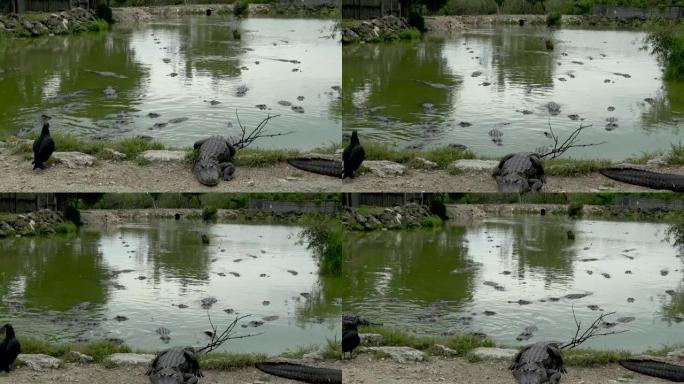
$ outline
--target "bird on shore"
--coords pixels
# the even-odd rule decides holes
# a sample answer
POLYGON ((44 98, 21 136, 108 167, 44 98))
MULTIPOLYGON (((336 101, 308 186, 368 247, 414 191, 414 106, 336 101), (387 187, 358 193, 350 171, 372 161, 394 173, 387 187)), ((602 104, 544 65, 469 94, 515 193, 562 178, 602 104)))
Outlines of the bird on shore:
POLYGON ((360 343, 360 337, 358 333, 356 325, 346 323, 346 326, 343 322, 342 347, 342 360, 348 352, 351 359, 353 356, 353 351, 360 343))
POLYGON ((5 324, 0 330, 4 330, 5 336, 4 340, 0 344, 0 372, 4 371, 9 373, 11 369, 10 367, 22 350, 19 342, 15 337, 15 333, 13 327, 9 324, 5 324))
POLYGON ((343 179, 347 177, 352 178, 354 177, 355 173, 361 165, 365 158, 365 152, 359 141, 357 131, 353 131, 350 142, 343 152, 343 179))
POLYGON ((35 140, 33 144, 34 159, 32 163, 34 165, 33 169, 45 169, 45 164, 53 153, 55 148, 55 144, 53 140, 50 136, 49 125, 49 117, 45 115, 42 115, 42 128, 40 137, 35 140))

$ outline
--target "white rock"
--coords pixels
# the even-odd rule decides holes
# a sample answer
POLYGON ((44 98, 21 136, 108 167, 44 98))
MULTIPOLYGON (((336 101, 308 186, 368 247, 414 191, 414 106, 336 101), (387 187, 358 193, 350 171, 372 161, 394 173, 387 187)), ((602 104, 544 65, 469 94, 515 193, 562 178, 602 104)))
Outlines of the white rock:
POLYGON ((439 352, 442 356, 450 357, 459 355, 458 354, 458 352, 446 346, 439 344, 434 344, 434 349, 439 352))
POLYGON ((126 155, 122 153, 117 151, 110 148, 105 148, 104 151, 108 153, 112 158, 113 159, 119 161, 124 160, 128 157, 126 155))
POLYGON ((405 171, 405 166, 395 162, 384 160, 378 161, 365 161, 362 165, 369 169, 371 173, 381 178, 395 176, 403 175, 405 171))
POLYGON ((383 344, 384 340, 383 336, 381 334, 373 333, 360 333, 359 335, 360 339, 360 343, 361 345, 370 346, 380 346, 383 344))
POLYGON ((466 159, 461 159, 463 160, 458 160, 452 163, 449 167, 462 171, 491 171, 499 165, 499 161, 493 160, 480 160, 474 159, 470 160, 466 159))
POLYGON ((84 354, 77 351, 71 351, 67 354, 67 358, 71 361, 76 361, 80 363, 91 363, 94 361, 93 357, 84 354))
POLYGON ((83 168, 91 166, 95 163, 96 159, 94 156, 78 152, 54 152, 52 156, 62 164, 68 168, 73 169, 79 168, 83 168))
POLYGON ((185 162, 186 153, 183 151, 159 150, 149 150, 142 153, 142 157, 146 160, 153 163, 168 162, 185 162))
POLYGON ((417 157, 415 158, 416 162, 420 163, 423 168, 426 169, 436 169, 438 166, 438 164, 434 162, 421 157, 417 157))
POLYGON ((513 358, 519 351, 515 349, 501 348, 497 348, 479 347, 471 351, 471 355, 472 354, 484 360, 498 360, 502 359, 505 360, 509 360, 513 358))
POLYGON ((110 356, 109 360, 117 365, 149 365, 156 355, 148 354, 124 353, 115 353, 110 356))
POLYGON ((17 358, 18 361, 23 363, 33 370, 40 371, 50 368, 55 369, 60 367, 61 360, 54 357, 42 354, 20 354, 17 358))
POLYGON ((408 347, 400 347, 387 346, 383 347, 370 347, 366 348, 366 350, 378 352, 388 355, 391 359, 399 363, 413 362, 417 362, 424 361, 426 356, 425 353, 416 349, 408 347))

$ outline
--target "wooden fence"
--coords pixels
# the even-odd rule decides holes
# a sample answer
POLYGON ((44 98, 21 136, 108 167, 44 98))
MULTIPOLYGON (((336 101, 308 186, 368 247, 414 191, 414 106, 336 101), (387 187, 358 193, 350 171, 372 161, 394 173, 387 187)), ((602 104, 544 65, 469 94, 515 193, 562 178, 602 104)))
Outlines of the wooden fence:
POLYGON ((253 199, 249 201, 249 209, 262 212, 279 213, 314 213, 333 214, 337 212, 339 208, 339 203, 334 201, 289 201, 271 200, 253 199))
POLYGON ((600 16, 609 18, 622 20, 641 19, 649 19, 658 18, 674 20, 680 20, 684 19, 684 7, 675 6, 662 8, 649 8, 625 7, 605 5, 598 5, 593 7, 593 14, 596 16, 600 16))
POLYGON ((13 13, 36 12, 59 12, 68 10, 79 7, 85 9, 92 9, 96 7, 96 0, 0 0, 0 13, 13 13))
POLYGON ((402 10, 402 0, 342 0, 342 17, 346 19, 352 19, 365 20, 375 18, 379 18, 388 15, 401 16, 405 16, 406 9, 402 10))
POLYGON ((50 209, 54 210, 59 208, 59 200, 55 194, 51 193, 32 194, 26 193, 0 193, 0 212, 19 213, 25 213, 43 209, 50 209))

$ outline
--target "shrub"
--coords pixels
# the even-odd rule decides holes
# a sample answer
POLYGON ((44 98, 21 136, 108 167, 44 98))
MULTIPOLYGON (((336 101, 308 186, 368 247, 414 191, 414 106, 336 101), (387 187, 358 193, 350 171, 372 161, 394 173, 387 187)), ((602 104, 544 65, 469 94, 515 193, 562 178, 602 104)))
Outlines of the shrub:
POLYGON ((430 212, 438 217, 443 220, 448 220, 447 209, 442 196, 432 196, 429 203, 429 208, 430 212))
POLYGON ((314 250, 320 259, 320 263, 319 272, 323 275, 330 275, 337 276, 341 274, 342 264, 342 246, 344 235, 344 230, 341 224, 322 220, 311 222, 299 235, 300 239, 308 242, 307 248, 314 250))
POLYGON ((70 204, 65 208, 64 215, 65 219, 78 226, 82 225, 80 210, 77 208, 76 204, 70 204))
POLYGON ((574 202, 568 205, 568 216, 573 218, 577 218, 582 216, 583 212, 583 204, 574 202))
POLYGON ((549 27, 556 27, 560 26, 561 22, 561 16, 560 12, 555 11, 547 14, 546 21, 546 25, 549 27))
POLYGON ((249 12, 249 3, 246 1, 241 0, 235 2, 233 8, 233 15, 237 18, 243 18, 247 16, 249 12))
POLYGON ((202 219, 205 221, 211 221, 216 220, 218 211, 217 208, 213 207, 205 207, 202 212, 202 219))
POLYGON ((672 27, 666 27, 650 33, 645 41, 652 44, 652 54, 656 55, 658 59, 665 68, 665 78, 668 80, 684 80, 684 28, 677 29, 672 27))
POLYGON ((420 39, 422 35, 420 31, 416 28, 412 27, 411 28, 401 31, 399 35, 399 38, 403 40, 407 40, 420 39))
POLYGON ((417 12, 414 11, 409 14, 408 21, 409 25, 414 28, 421 32, 426 32, 425 21, 422 15, 417 12))
POLYGON ((103 20, 110 24, 113 23, 112 9, 106 4, 100 1, 97 5, 96 10, 96 14, 98 18, 103 20))

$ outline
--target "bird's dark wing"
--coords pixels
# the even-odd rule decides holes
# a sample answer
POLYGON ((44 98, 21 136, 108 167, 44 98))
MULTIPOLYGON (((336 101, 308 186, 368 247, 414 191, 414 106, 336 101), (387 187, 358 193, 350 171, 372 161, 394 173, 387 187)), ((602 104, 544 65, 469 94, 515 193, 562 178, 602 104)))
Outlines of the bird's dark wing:
POLYGON ((192 374, 197 377, 203 377, 203 375, 200 369, 199 363, 192 353, 187 352, 189 351, 184 351, 184 356, 188 364, 192 374))
POLYGON ((562 372, 566 372, 563 365, 563 360, 559 348, 555 345, 550 343, 547 347, 547 352, 551 361, 553 365, 552 369, 557 369, 562 372))
POLYGON ((10 365, 14 362, 21 351, 21 347, 19 342, 16 339, 12 338, 14 339, 10 340, 5 351, 4 356, 8 363, 8 365, 10 365))
POLYGON ((43 141, 43 143, 40 149, 40 154, 41 158, 45 161, 47 161, 54 151, 55 149, 55 144, 52 138, 48 137, 43 141))
POLYGON ((353 147, 351 144, 345 148, 343 152, 343 160, 344 162, 348 161, 353 147))

